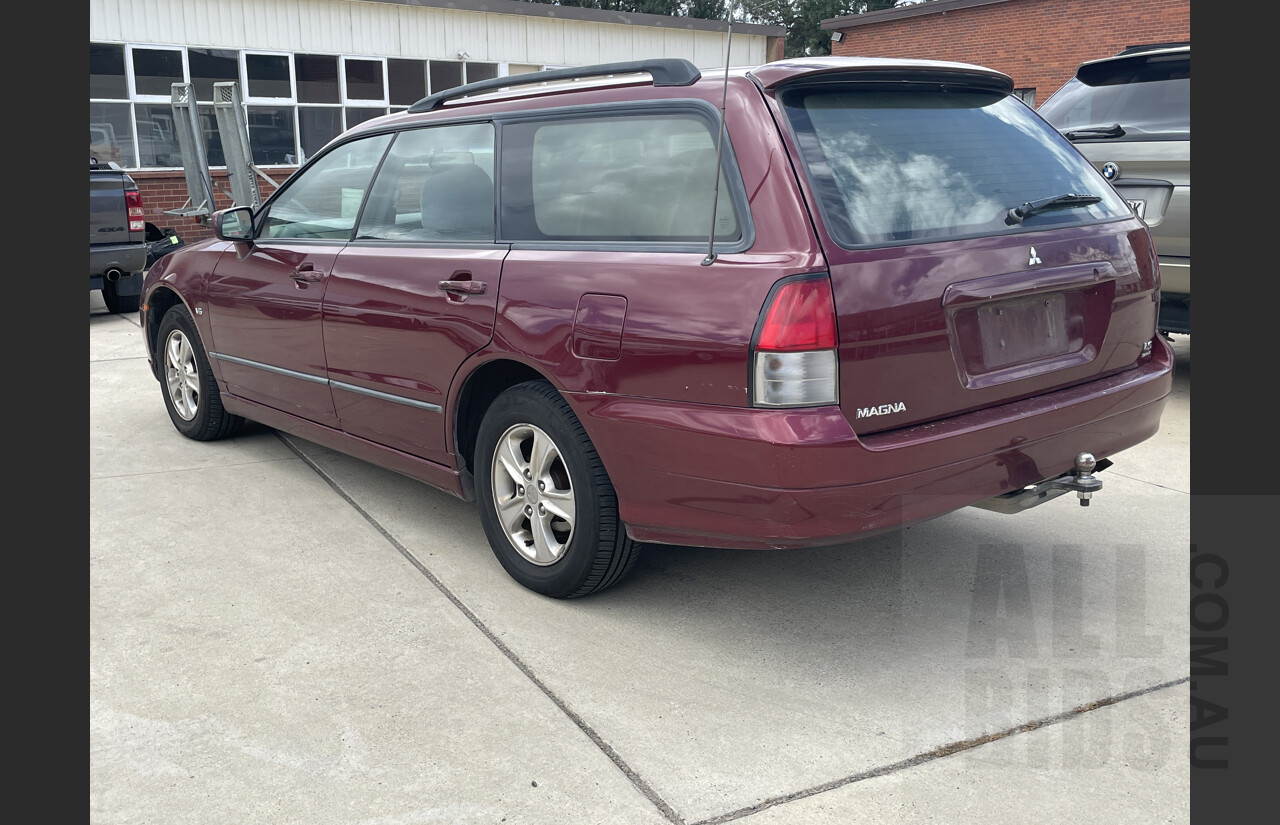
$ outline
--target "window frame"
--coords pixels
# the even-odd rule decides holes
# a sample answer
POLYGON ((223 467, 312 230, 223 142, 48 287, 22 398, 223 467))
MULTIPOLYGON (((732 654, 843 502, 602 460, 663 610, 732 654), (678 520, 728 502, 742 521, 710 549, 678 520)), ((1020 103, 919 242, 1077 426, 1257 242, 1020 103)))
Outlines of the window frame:
POLYGON ((284 105, 297 105, 297 83, 293 52, 274 50, 252 49, 240 49, 238 61, 239 65, 239 81, 242 92, 242 99, 245 105, 275 106, 284 105), (247 60, 251 56, 286 57, 289 76, 290 95, 286 97, 251 96, 249 91, 247 60))
POLYGON ((133 43, 125 43, 125 65, 127 89, 131 104, 143 103, 148 104, 162 103, 167 104, 172 104, 172 91, 163 95, 155 94, 142 94, 137 91, 134 63, 134 51, 161 51, 178 52, 182 70, 181 82, 185 83, 189 82, 189 70, 186 47, 163 44, 133 43))

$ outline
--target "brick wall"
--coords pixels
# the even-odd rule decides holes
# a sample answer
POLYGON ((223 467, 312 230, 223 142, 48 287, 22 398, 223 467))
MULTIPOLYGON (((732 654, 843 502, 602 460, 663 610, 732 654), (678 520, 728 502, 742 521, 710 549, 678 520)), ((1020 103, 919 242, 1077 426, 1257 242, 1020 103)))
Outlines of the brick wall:
POLYGON ((1190 40, 1190 0, 1128 0, 1122 4, 1108 0, 1009 0, 969 8, 948 10, 844 28, 845 40, 831 44, 834 55, 933 59, 974 63, 1001 71, 1012 77, 1016 88, 1034 88, 1037 106, 1072 77, 1077 66, 1084 61, 1112 55, 1133 44, 1190 40))
MULTIPOLYGON (((129 171, 138 186, 141 194, 145 220, 163 229, 172 227, 184 242, 190 243, 213 236, 212 229, 202 224, 195 218, 165 214, 166 210, 184 208, 189 199, 184 172, 178 171, 129 171)), ((226 170, 210 170, 215 192, 215 210, 233 206, 228 177, 226 170)), ((295 170, 291 168, 265 170, 270 177, 277 182, 282 182, 295 170)), ((258 184, 261 197, 265 200, 274 190, 271 184, 259 178, 258 184)))

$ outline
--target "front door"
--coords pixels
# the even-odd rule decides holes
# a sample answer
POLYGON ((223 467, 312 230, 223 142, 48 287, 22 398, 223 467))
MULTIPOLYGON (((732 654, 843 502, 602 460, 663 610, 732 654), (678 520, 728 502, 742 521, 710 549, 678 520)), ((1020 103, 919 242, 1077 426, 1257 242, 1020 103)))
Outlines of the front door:
POLYGON ((327 380, 320 311, 333 263, 350 238, 363 197, 391 137, 383 135, 346 144, 321 157, 305 169, 255 217, 255 241, 234 243, 233 250, 221 257, 207 284, 213 345, 210 357, 217 360, 229 393, 328 426, 338 425, 327 380))

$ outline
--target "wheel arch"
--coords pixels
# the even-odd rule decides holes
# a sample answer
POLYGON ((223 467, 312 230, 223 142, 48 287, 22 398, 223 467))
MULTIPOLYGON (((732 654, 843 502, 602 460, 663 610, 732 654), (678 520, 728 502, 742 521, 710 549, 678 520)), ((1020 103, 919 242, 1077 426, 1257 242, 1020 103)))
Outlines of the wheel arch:
POLYGON ((499 357, 476 365, 462 380, 453 404, 452 437, 464 494, 467 500, 474 500, 474 464, 477 436, 484 413, 501 393, 512 386, 532 380, 546 381, 563 395, 563 391, 550 377, 526 363, 506 357, 499 357))
POLYGON ((146 327, 142 330, 148 352, 151 354, 151 371, 158 381, 163 379, 163 367, 159 352, 159 328, 167 312, 174 306, 183 305, 194 320, 196 316, 185 299, 174 290, 166 285, 162 284, 153 289, 146 297, 145 307, 146 311, 146 327))

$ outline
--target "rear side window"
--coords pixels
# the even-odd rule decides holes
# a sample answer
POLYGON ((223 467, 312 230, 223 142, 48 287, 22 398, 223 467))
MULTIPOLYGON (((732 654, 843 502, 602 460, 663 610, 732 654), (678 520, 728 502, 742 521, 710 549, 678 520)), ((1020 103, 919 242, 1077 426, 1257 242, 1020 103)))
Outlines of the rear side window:
POLYGON ((1186 54, 1140 56, 1082 66, 1077 75, 1044 103, 1038 113, 1061 131, 1083 130, 1093 127, 1121 126, 1122 134, 1105 138, 1113 142, 1168 139, 1188 140, 1190 135, 1190 57, 1186 54))
POLYGON ((840 246, 881 245, 1016 231, 1131 216, 1126 204, 1070 143, 1015 97, 985 91, 945 90, 935 87, 907 90, 830 86, 786 90, 781 97, 831 236, 840 246), (1004 220, 1010 207, 1068 193, 1100 196, 1099 203, 1044 211, 1013 227, 1004 220))
MULTIPOLYGON (((567 241, 708 241, 716 189, 716 136, 707 121, 694 115, 653 114, 649 115, 557 119, 545 122, 517 122, 504 125, 502 168, 502 232, 504 239, 567 241)), ((716 240, 733 241, 743 237, 727 179, 721 174, 716 209, 716 240)))

